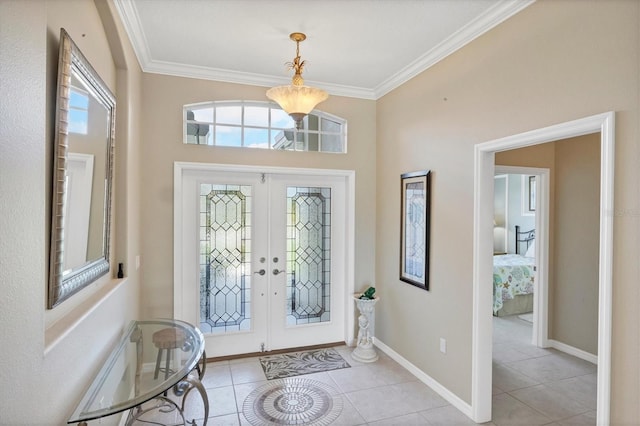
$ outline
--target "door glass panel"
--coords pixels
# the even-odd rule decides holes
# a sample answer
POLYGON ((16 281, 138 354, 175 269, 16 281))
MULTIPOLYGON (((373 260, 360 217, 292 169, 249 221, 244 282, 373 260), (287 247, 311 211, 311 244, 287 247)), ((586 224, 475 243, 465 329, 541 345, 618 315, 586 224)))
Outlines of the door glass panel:
POLYGON ((330 279, 331 219, 331 188, 309 187, 287 187, 287 272, 286 279, 287 297, 286 301, 287 325, 297 325, 331 321, 330 311, 330 279))
POLYGON ((200 328, 203 333, 225 333, 251 329, 250 295, 251 291, 250 259, 251 225, 251 185, 200 184, 200 328))

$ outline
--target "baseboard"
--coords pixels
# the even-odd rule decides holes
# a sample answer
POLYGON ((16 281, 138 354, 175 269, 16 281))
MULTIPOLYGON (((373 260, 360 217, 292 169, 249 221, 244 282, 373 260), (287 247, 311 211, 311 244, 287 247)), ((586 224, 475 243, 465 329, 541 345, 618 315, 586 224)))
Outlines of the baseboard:
POLYGON ((464 401, 444 386, 427 374, 411 363, 399 354, 378 339, 374 339, 374 345, 397 362, 411 373, 417 378, 432 389, 452 405, 470 418, 472 418, 472 409, 471 405, 464 401))
POLYGON ((582 350, 558 341, 552 339, 548 339, 547 342, 548 347, 551 347, 555 349, 568 354, 592 363, 596 365, 598 364, 598 358, 597 356, 582 350))

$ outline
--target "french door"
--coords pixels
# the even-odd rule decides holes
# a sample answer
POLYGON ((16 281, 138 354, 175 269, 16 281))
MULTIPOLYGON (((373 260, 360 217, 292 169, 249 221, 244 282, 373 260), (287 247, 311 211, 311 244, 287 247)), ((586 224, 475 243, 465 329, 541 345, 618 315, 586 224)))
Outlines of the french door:
POLYGON ((345 320, 346 188, 345 177, 194 170, 183 173, 181 193, 182 213, 181 233, 182 245, 182 295, 176 303, 182 303, 180 318, 198 325, 205 336, 207 356, 222 356, 345 341, 345 320))

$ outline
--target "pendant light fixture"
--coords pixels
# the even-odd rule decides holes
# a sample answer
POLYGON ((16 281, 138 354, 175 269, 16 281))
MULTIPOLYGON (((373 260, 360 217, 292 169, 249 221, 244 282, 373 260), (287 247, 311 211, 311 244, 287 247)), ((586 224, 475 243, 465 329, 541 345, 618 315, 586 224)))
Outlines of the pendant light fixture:
POLYGON ((297 129, 301 128, 303 118, 317 105, 328 98, 328 94, 323 90, 304 85, 304 80, 302 77, 302 73, 305 63, 301 58, 299 52, 299 44, 306 39, 306 34, 295 32, 290 35, 290 39, 296 43, 296 56, 293 61, 286 64, 288 68, 294 70, 294 74, 291 85, 273 87, 266 92, 266 96, 270 99, 278 103, 283 110, 292 117, 296 124, 297 129))

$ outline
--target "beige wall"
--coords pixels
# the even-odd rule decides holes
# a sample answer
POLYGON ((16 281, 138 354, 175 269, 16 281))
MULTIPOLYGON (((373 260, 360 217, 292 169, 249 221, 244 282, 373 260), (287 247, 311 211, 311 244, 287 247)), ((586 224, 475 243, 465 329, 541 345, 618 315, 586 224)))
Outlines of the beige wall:
MULTIPOLYGON (((107 276, 48 312, 45 308, 48 268, 51 177, 55 107, 55 90, 60 26, 65 28, 88 59, 118 97, 118 106, 126 104, 135 109, 135 93, 122 95, 111 46, 120 42, 116 34, 105 34, 102 21, 105 17, 90 0, 34 0, 30 1, 2 0, 0 4, 0 78, 2 89, 0 105, 0 193, 3 201, 0 205, 0 278, 4 294, 0 301, 0 321, 2 325, 2 343, 0 347, 1 407, 0 424, 64 424, 129 319, 138 316, 138 277, 133 275, 119 287, 107 276)), ((129 231, 121 226, 135 209, 124 194, 131 189, 125 184, 115 191, 114 233, 129 242, 129 250, 139 245, 137 230, 129 231)), ((122 73, 133 80, 140 72, 130 46, 124 45, 118 51, 131 67, 122 73)), ((133 136, 138 132, 127 116, 118 115, 116 121, 133 136)), ((116 162, 120 162, 128 142, 126 138, 117 140, 116 162)), ((117 247, 112 251, 114 260, 127 255, 127 248, 117 247)), ((103 11, 112 11, 113 4, 101 0, 103 11)), ((120 169, 115 178, 122 183, 122 174, 120 169)))
POLYGON ((542 1, 534 4, 378 101, 377 106, 378 165, 377 172, 378 197, 377 214, 376 276, 382 300, 377 311, 376 331, 377 337, 464 400, 470 402, 471 392, 472 233, 473 229, 474 145, 487 141, 611 110, 616 111, 616 126, 613 307, 612 400, 611 410, 613 423, 637 423, 639 387, 638 295, 637 286, 639 248, 638 235, 640 218, 638 118, 640 2, 634 1, 542 1), (398 181, 400 173, 430 168, 433 172, 431 238, 431 290, 426 292, 398 281, 398 181), (447 338, 447 355, 439 353, 439 337, 447 338))
POLYGON ((496 153, 495 161, 496 165, 550 168, 549 257, 549 338, 597 355, 598 291, 599 206, 600 164, 600 134, 598 133, 524 148, 496 153))
POLYGON ((556 168, 554 209, 556 220, 556 232, 554 236, 555 252, 554 285, 552 289, 554 302, 554 314, 550 337, 574 347, 597 355, 599 247, 600 133, 588 136, 556 142, 556 168))
POLYGON ((186 145, 182 143, 182 105, 199 102, 222 100, 253 100, 266 101, 266 88, 150 74, 143 76, 143 125, 142 212, 144 304, 143 312, 146 317, 164 317, 173 315, 173 169, 175 161, 233 164, 356 170, 355 288, 358 290, 374 283, 375 229, 375 172, 376 162, 375 139, 375 102, 371 101, 332 96, 317 108, 348 120, 348 154, 338 154, 303 152, 293 152, 186 145))

